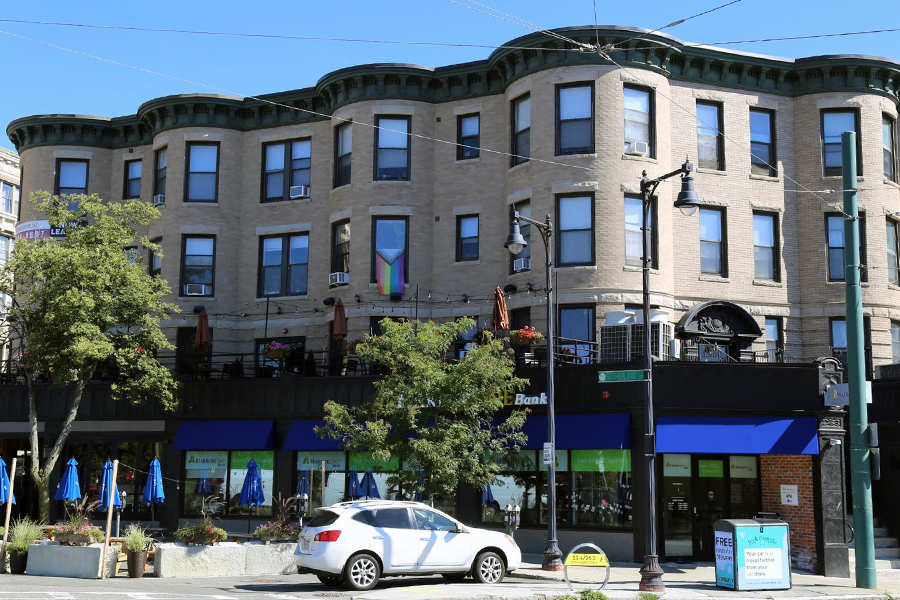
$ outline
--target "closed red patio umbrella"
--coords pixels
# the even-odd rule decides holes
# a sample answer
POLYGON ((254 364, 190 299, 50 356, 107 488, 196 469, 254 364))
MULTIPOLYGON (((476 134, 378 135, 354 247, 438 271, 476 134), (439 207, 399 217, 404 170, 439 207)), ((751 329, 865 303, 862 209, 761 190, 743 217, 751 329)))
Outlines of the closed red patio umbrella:
POLYGON ((347 334, 347 318, 342 300, 338 299, 335 305, 333 327, 332 333, 335 340, 342 340, 346 338, 347 334))
POLYGON ((504 330, 508 331, 510 327, 508 311, 506 305, 504 293, 502 289, 497 285, 494 295, 494 303, 492 317, 492 327, 497 331, 504 330))

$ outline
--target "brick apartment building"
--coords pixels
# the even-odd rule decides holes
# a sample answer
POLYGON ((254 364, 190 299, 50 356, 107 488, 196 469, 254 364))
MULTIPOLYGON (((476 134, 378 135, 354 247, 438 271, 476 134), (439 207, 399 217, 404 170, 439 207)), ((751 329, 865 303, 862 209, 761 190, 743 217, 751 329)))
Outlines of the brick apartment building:
MULTIPOLYGON (((360 402, 370 393, 372 377, 352 354, 352 342, 386 317, 444 320, 467 314, 485 326, 495 286, 505 288, 513 326, 547 327, 541 237, 523 227, 531 247, 514 258, 503 248, 511 209, 554 224, 554 282, 559 341, 573 359, 557 368, 559 427, 571 434, 559 446, 557 491, 561 546, 596 540, 617 560, 643 556, 643 475, 630 453, 644 429, 638 388, 628 384, 597 385, 597 372, 640 360, 641 176, 669 173, 690 157, 703 207, 691 218, 672 208, 678 180, 660 186, 650 221, 653 251, 651 275, 659 462, 660 551, 665 559, 709 557, 708 526, 717 518, 778 511, 797 527, 792 558, 801 567, 837 574, 847 569, 847 547, 842 533, 845 517, 843 455, 826 441, 843 436, 842 414, 826 411, 817 382, 815 359, 846 356, 841 195, 841 181, 840 132, 857 131, 867 369, 900 361, 900 264, 896 128, 900 62, 855 55, 784 59, 689 45, 667 35, 609 26, 599 30, 601 44, 615 44, 606 58, 535 33, 512 41, 482 61, 434 68, 403 64, 359 65, 326 74, 313 86, 251 99, 192 94, 150 99, 132 115, 112 119, 50 114, 17 119, 6 130, 21 154, 23 192, 96 193, 108 200, 136 197, 159 205, 162 217, 147 231, 165 255, 144 257, 150 270, 168 280, 184 313, 165 324, 178 349, 168 360, 189 380, 178 415, 101 408, 102 382, 97 389, 97 413, 74 435, 71 447, 90 479, 98 456, 122 455, 137 468, 156 453, 180 485, 165 513, 169 523, 195 515, 202 464, 217 466, 216 483, 229 498, 249 453, 268 471, 270 490, 292 493, 304 465, 328 465, 314 485, 329 502, 343 497, 348 470, 403 468, 345 454, 310 433, 326 399, 360 402), (213 347, 200 353, 191 344, 200 306, 208 311, 213 347), (345 305, 349 334, 342 342, 331 336, 336 299, 345 305), (271 339, 293 344, 290 359, 266 359, 261 348, 271 339), (798 485, 801 506, 780 506, 780 485, 798 485), (239 443, 228 432, 249 422, 257 436, 239 443)), ((520 543, 540 549, 546 515, 546 475, 537 460, 543 414, 537 406, 528 449, 532 468, 498 477, 494 504, 519 503, 527 510, 520 543)), ((469 521, 496 522, 497 515, 478 490, 462 490, 441 505, 469 521)), ((537 352, 518 357, 533 396, 545 390, 537 352)), ((593 44, 599 33, 591 26, 557 30, 575 40, 593 44)), ((4 432, 5 453, 25 438, 14 422, 4 432)), ((25 202, 19 219, 23 227, 41 221, 25 202)), ((225 506, 225 516, 241 516, 239 507, 225 506)))

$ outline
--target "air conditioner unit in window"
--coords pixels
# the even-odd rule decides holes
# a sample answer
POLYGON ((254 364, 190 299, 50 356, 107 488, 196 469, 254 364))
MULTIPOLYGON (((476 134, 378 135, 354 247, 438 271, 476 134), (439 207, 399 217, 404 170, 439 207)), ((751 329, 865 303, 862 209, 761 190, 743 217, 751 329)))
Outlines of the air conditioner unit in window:
POLYGON ((310 186, 300 185, 298 186, 290 186, 290 198, 293 199, 310 198, 310 186))
POLYGON ((515 259, 513 263, 513 271, 516 272, 530 270, 531 264, 530 258, 521 258, 519 259, 515 259))
POLYGON ((346 285, 350 284, 349 277, 349 273, 345 272, 334 272, 329 275, 329 286, 346 285))
POLYGON ((186 297, 187 296, 203 296, 207 295, 207 284, 186 284, 184 287, 186 297))
POLYGON ((649 146, 647 142, 639 141, 626 141, 626 154, 634 156, 647 156, 649 153, 649 146))
POLYGON ((156 206, 164 206, 165 204, 165 195, 163 194, 158 194, 153 196, 153 205, 156 206))

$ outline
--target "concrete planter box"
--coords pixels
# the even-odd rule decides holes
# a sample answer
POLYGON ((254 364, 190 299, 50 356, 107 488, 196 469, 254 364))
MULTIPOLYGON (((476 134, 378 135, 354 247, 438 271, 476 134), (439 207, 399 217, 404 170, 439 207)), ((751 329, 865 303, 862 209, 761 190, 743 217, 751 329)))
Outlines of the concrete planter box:
MULTIPOLYGON (((101 579, 101 556, 103 549, 103 543, 92 544, 84 546, 73 546, 61 545, 56 542, 48 542, 44 544, 31 546, 28 554, 27 575, 67 577, 89 579, 101 579)), ((117 557, 120 549, 118 545, 111 545, 107 551, 106 569, 107 577, 115 576, 117 557)))
POLYGON ((257 542, 241 544, 230 542, 223 542, 213 546, 189 546, 179 543, 158 544, 155 549, 154 572, 157 577, 201 577, 290 574, 297 573, 293 557, 294 543, 265 544, 257 542))

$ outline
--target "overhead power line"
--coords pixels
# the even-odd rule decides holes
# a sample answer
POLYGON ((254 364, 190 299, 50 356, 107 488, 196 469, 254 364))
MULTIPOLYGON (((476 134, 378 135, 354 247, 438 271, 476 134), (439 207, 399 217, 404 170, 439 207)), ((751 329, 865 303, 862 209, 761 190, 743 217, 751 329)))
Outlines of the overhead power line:
POLYGON ((657 32, 680 25, 688 21, 711 13, 731 5, 741 2, 743 0, 733 0, 731 1, 713 8, 693 15, 685 18, 679 19, 661 27, 628 39, 609 46, 606 48, 611 49, 615 47, 657 32))

